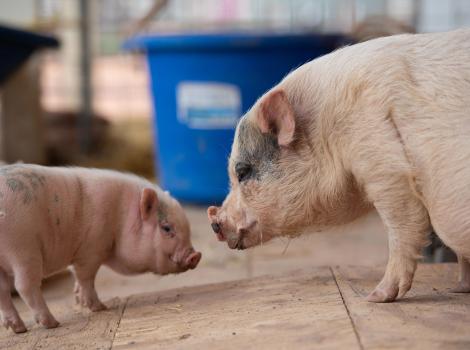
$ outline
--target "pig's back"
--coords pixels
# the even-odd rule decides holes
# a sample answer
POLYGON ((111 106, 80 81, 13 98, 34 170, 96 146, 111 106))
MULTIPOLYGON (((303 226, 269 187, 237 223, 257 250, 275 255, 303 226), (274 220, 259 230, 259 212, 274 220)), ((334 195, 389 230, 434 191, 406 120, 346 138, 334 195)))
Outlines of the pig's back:
POLYGON ((444 224, 458 222, 467 217, 470 204, 470 28, 446 33, 407 35, 381 39, 369 46, 365 43, 355 51, 360 57, 363 76, 374 84, 372 92, 376 94, 376 101, 386 101, 384 113, 392 121, 398 132, 416 181, 417 191, 422 196, 429 211, 435 228, 445 232, 451 231, 444 224))
POLYGON ((0 264, 8 270, 14 264, 43 262, 44 276, 57 271, 70 264, 70 260, 79 243, 78 230, 73 227, 82 209, 75 201, 76 193, 70 176, 66 176, 56 169, 33 165, 5 165, 0 170, 0 264))
POLYGON ((452 32, 414 35, 404 35, 376 40, 369 45, 365 43, 354 52, 360 56, 362 71, 365 78, 374 82, 372 92, 376 94, 376 101, 387 101, 384 112, 393 121, 406 153, 417 183, 417 190, 423 197, 432 216, 442 216, 444 220, 452 220, 453 215, 462 216, 470 205, 470 29, 463 29, 452 32), (432 215, 437 212, 447 215, 432 215))
POLYGON ((403 69, 407 77, 392 90, 394 98, 392 104, 394 109, 393 118, 401 137, 418 182, 418 189, 424 198, 430 212, 447 212, 445 220, 449 220, 454 214, 461 215, 453 207, 466 208, 470 207, 470 122, 470 29, 466 29, 453 32, 423 35, 417 42, 410 39, 409 48, 405 56, 403 69), (453 213, 444 208, 452 208, 453 213))
MULTIPOLYGON (((314 101, 306 103, 305 111, 314 111, 315 118, 330 118, 335 116, 348 123, 347 130, 354 130, 353 137, 359 140, 377 140, 378 124, 389 123, 394 128, 405 151, 418 191, 424 199, 427 207, 434 218, 439 216, 448 221, 457 221, 458 217, 466 217, 470 201, 470 28, 451 32, 413 35, 402 35, 378 39, 344 48, 306 64, 285 78, 283 84, 300 96, 299 101, 314 101)), ((384 157, 394 159, 388 152, 382 152, 384 157)), ((380 149, 381 145, 377 143, 372 148, 380 149)))

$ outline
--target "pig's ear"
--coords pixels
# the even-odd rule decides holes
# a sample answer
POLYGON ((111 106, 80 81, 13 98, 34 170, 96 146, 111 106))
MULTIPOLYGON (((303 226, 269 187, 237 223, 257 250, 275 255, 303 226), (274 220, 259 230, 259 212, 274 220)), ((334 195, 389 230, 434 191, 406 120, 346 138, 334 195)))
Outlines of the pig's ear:
POLYGON ((276 89, 269 92, 261 99, 259 110, 256 117, 256 121, 262 133, 272 133, 277 136, 278 144, 281 146, 288 146, 292 141, 294 137, 295 127, 295 122, 293 110, 283 89, 276 89))
POLYGON ((157 212, 158 203, 158 199, 157 194, 155 190, 151 188, 144 188, 141 194, 140 203, 140 212, 141 218, 144 222, 146 220, 157 212))

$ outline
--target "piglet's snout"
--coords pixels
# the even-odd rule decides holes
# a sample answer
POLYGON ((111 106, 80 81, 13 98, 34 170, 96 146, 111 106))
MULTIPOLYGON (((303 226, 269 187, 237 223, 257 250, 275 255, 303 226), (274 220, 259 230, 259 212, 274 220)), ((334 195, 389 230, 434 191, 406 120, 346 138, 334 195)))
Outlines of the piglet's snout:
POLYGON ((185 267, 192 269, 196 268, 201 258, 202 254, 199 252, 192 252, 185 260, 185 267))

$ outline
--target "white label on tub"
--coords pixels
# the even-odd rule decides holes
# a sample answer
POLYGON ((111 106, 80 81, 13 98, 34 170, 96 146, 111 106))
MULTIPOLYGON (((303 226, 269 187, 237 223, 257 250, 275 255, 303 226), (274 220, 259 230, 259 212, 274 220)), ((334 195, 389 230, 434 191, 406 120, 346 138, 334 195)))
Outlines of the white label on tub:
POLYGON ((191 128, 198 129, 221 129, 234 128, 241 115, 241 96, 239 88, 235 85, 225 83, 213 82, 188 82, 178 83, 177 90, 177 106, 178 120, 191 128))

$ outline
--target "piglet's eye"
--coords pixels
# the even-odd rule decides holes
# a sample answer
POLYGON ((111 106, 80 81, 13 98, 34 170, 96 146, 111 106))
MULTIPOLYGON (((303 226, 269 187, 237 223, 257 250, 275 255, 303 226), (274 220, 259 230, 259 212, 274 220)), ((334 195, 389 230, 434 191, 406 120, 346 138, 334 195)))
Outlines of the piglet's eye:
POLYGON ((239 182, 242 182, 248 179, 250 176, 252 172, 252 167, 250 164, 242 162, 240 162, 235 165, 235 171, 239 182))

